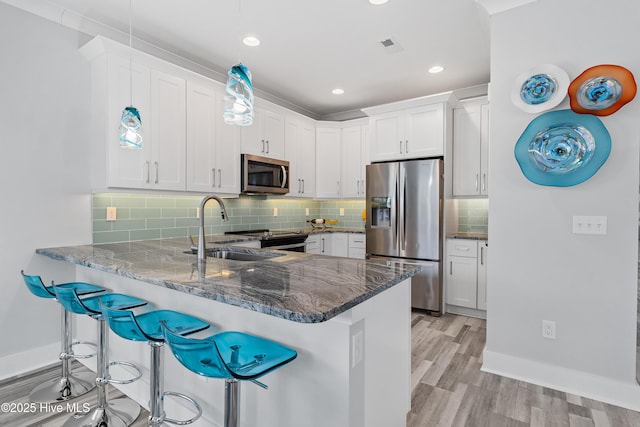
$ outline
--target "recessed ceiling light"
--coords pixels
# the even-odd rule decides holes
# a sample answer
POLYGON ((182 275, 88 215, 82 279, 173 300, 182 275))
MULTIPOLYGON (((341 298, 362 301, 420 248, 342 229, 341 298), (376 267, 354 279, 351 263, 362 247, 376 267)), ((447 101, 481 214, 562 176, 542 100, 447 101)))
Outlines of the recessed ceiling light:
POLYGON ((442 72, 444 69, 444 67, 440 66, 433 66, 427 71, 432 74, 436 74, 442 72))
POLYGON ((375 5, 380 5, 385 3, 389 0, 369 0, 370 4, 375 5))
POLYGON ((261 42, 260 41, 257 37, 253 36, 246 36, 243 40, 243 44, 245 44, 247 46, 254 47, 260 45, 261 42))
POLYGON ((340 88, 337 88, 332 90, 332 93, 336 95, 340 95, 344 93, 344 90, 340 88))

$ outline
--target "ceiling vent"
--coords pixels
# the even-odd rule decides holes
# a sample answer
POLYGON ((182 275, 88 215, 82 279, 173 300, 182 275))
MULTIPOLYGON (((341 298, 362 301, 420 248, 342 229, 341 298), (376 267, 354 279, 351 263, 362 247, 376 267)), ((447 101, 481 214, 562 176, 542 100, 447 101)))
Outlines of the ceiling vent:
POLYGON ((384 49, 387 53, 396 53, 402 51, 403 49, 397 41, 390 37, 385 39, 384 39, 379 42, 380 44, 384 49))

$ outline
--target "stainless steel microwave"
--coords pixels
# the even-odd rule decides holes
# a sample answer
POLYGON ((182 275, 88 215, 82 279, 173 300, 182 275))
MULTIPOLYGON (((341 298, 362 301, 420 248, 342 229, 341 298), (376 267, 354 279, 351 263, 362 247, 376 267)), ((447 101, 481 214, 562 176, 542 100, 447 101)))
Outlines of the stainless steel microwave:
POLYGON ((242 189, 242 193, 267 194, 287 194, 289 191, 289 162, 287 161, 246 154, 241 154, 241 174, 242 178, 241 183, 242 189))

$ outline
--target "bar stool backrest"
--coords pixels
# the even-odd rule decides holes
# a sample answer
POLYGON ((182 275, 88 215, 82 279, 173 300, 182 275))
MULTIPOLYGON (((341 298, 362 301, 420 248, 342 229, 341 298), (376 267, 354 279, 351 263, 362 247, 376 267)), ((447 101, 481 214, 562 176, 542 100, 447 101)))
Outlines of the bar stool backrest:
POLYGON ((147 335, 146 335, 138 323, 132 311, 128 310, 113 310, 100 303, 100 307, 104 318, 107 322, 112 331, 121 337, 128 340, 148 342, 153 341, 158 341, 147 335))
POLYGON ((176 359, 188 369, 202 376, 213 378, 233 378, 232 374, 229 370, 221 355, 215 342, 211 337, 203 339, 193 338, 189 338, 173 333, 163 322, 165 337, 165 341, 169 346, 176 359))
POLYGON ((74 313, 79 314, 94 315, 96 314, 89 310, 82 302, 78 296, 76 290, 72 288, 66 289, 54 286, 53 288, 59 303, 67 310, 74 313))
POLYGON ((22 269, 21 273, 27 287, 31 293, 38 297, 45 298, 55 298, 55 293, 51 290, 45 286, 40 276, 36 275, 25 275, 22 269))

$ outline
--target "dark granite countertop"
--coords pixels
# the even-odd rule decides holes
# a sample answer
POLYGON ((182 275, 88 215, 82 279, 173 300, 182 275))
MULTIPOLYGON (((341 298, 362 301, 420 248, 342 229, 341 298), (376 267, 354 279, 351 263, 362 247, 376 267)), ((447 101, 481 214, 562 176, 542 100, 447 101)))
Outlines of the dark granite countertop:
POLYGON ((456 232, 458 233, 453 233, 446 236, 448 238, 460 239, 479 240, 488 240, 488 235, 487 233, 483 233, 461 232, 456 232))
MULTIPOLYGON (((394 263, 388 265, 383 262, 300 253, 236 247, 236 250, 249 253, 276 252, 282 255, 265 261, 237 261, 222 259, 208 258, 204 269, 198 267, 196 254, 184 253, 191 246, 188 238, 166 239, 37 249, 36 253, 58 260, 64 261, 190 294, 301 323, 316 323, 325 321, 349 309, 410 277, 418 272, 420 267, 408 264, 394 263)), ((207 241, 217 242, 218 247, 230 246, 235 242, 248 240, 234 237, 222 240, 215 236, 208 236, 207 241)))

